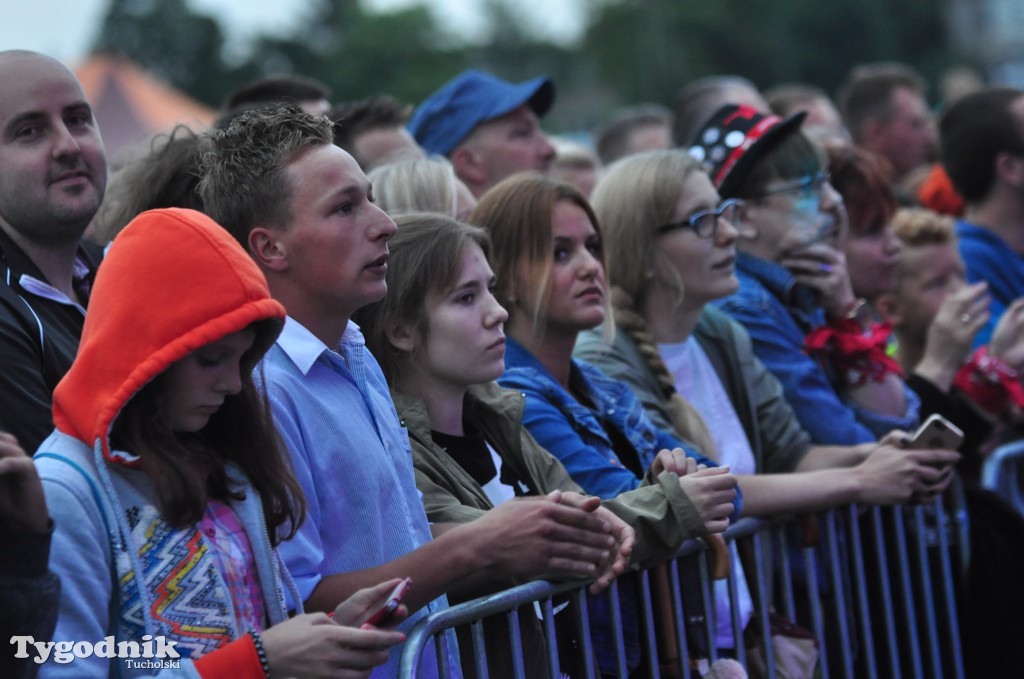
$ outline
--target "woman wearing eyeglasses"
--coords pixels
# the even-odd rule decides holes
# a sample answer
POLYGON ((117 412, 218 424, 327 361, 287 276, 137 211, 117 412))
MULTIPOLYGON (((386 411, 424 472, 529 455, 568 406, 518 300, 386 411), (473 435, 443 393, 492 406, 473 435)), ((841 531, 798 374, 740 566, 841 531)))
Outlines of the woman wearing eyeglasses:
POLYGON ((749 335, 736 323, 710 305, 736 292, 740 284, 735 272, 737 230, 733 223, 744 204, 736 199, 721 200, 709 177, 684 150, 670 150, 634 155, 610 166, 595 188, 592 205, 601 222, 609 256, 615 326, 614 343, 607 344, 600 329, 582 333, 574 353, 630 387, 659 427, 694 426, 692 422, 679 425, 688 403, 701 415, 719 463, 732 469, 743 492, 745 513, 756 516, 817 510, 852 502, 887 504, 909 500, 912 491, 935 492, 949 480, 926 463, 950 464, 957 456, 936 451, 907 451, 891 445, 815 446, 783 396, 781 385, 754 355, 749 335))
MULTIPOLYGON (((705 171, 683 150, 668 150, 635 155, 611 165, 592 195, 608 253, 615 326, 614 340, 609 345, 600 329, 584 332, 577 341, 575 354, 631 389, 658 427, 700 429, 711 442, 704 450, 734 471, 744 496, 744 513, 755 516, 813 511, 852 502, 887 504, 907 501, 913 492, 936 492, 949 478, 926 464, 948 464, 957 458, 954 453, 907 451, 885 443, 850 447, 814 446, 782 395, 781 385, 754 356, 749 338, 740 326, 709 305, 736 292, 739 285, 735 272, 737 230, 732 224, 743 204, 733 198, 722 202, 705 171), (702 420, 695 424, 686 415, 695 408, 702 420)), ((730 624, 722 586, 718 618, 720 646, 729 647, 729 638, 720 627, 730 624)), ((742 622, 752 609, 741 580, 737 604, 742 622)))
POLYGON ((736 217, 736 269, 739 291, 715 304, 744 326, 753 341, 754 352, 782 384, 786 398, 815 444, 850 445, 875 441, 893 429, 913 429, 917 420, 919 400, 905 385, 899 367, 886 353, 887 334, 868 319, 862 302, 854 297, 841 247, 846 219, 841 198, 828 181, 823 152, 799 129, 803 113, 784 120, 743 106, 727 105, 713 115, 689 152, 711 167, 710 175, 721 196, 743 200, 736 217))

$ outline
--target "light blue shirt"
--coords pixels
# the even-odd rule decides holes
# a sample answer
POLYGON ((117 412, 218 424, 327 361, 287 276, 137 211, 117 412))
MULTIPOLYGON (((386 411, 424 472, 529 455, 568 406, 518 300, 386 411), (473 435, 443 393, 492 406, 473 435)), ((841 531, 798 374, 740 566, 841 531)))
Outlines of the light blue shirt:
MULTIPOLYGON (((308 504, 306 519, 296 535, 278 547, 303 599, 307 599, 323 576, 379 566, 411 552, 431 539, 430 529, 416 484, 407 432, 400 424, 383 374, 366 346, 358 326, 349 322, 336 353, 290 316, 281 334, 261 363, 273 415, 308 504)), ((412 615, 399 629, 407 630, 423 616, 448 607, 443 595, 412 615)), ((388 663, 376 669, 372 677, 396 677, 400 646, 393 648, 388 663)), ((460 664, 454 634, 446 635, 450 667, 457 673, 460 664)), ((423 668, 430 673, 436 665, 432 643, 424 654, 423 668)))

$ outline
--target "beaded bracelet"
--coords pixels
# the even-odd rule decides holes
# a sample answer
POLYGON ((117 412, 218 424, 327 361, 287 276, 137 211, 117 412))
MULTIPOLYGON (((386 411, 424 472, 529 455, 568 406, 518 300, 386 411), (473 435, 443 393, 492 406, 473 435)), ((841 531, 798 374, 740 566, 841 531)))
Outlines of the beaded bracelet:
POLYGON ((250 630, 249 633, 252 638, 259 661, 263 672, 266 679, 270 678, 269 665, 264 646, 260 634, 254 630, 250 630))

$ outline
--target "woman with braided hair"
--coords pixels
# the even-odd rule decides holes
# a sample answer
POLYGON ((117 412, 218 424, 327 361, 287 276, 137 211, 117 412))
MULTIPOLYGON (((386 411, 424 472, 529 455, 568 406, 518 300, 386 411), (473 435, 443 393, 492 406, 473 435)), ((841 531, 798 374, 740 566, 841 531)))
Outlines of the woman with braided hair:
POLYGON ((734 293, 739 285, 734 271, 736 230, 731 221, 739 202, 721 200, 705 171, 683 150, 668 150, 635 155, 612 165, 594 190, 593 207, 602 225, 613 293, 615 340, 610 346, 599 329, 582 333, 574 353, 630 386, 656 424, 664 428, 695 425, 686 419, 690 410, 679 403, 680 396, 701 415, 714 445, 708 452, 738 475, 746 514, 754 516, 817 510, 849 503, 893 504, 908 501, 913 494, 939 493, 949 481, 948 467, 958 456, 950 451, 909 451, 893 445, 893 438, 855 446, 814 446, 786 401, 780 384, 754 355, 749 336, 737 323, 707 305, 734 293))

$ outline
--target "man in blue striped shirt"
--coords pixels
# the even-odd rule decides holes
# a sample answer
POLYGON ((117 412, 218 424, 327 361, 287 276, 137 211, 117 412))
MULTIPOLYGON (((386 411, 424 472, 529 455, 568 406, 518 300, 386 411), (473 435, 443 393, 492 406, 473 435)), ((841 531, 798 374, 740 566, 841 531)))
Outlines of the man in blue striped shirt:
MULTIPOLYGON (((201 190, 207 212, 245 244, 266 275, 273 295, 288 308, 285 331, 261 364, 272 410, 309 503, 306 520, 296 536, 279 548, 308 610, 330 611, 355 589, 390 578, 412 576, 415 583, 404 601, 413 615, 401 628, 408 628, 420 616, 446 606, 445 592, 461 596, 485 590, 489 581, 504 577, 598 578, 604 585, 626 565, 633 532, 604 510, 574 494, 506 503, 475 521, 456 525, 428 525, 416 485, 407 435, 398 420, 379 366, 365 347, 361 333, 349 319, 358 308, 383 297, 386 291, 387 243, 397 227, 373 202, 370 184, 352 156, 332 144, 331 122, 291 108, 245 113, 226 130, 211 133, 211 150, 205 155, 201 190)), ((393 650, 389 663, 377 669, 373 676, 395 676, 398 652, 393 650)), ((459 668, 456 646, 448 640, 449 667, 459 668)))

